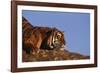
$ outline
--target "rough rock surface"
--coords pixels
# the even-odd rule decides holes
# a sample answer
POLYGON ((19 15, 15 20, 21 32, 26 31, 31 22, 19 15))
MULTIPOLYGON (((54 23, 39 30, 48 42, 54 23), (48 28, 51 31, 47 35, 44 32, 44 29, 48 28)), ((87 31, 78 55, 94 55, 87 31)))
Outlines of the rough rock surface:
POLYGON ((23 62, 27 62, 40 61, 51 61, 64 60, 76 60, 85 59, 89 59, 89 56, 85 56, 77 53, 73 53, 65 50, 45 50, 41 49, 39 53, 30 54, 26 54, 24 50, 23 53, 23 62))

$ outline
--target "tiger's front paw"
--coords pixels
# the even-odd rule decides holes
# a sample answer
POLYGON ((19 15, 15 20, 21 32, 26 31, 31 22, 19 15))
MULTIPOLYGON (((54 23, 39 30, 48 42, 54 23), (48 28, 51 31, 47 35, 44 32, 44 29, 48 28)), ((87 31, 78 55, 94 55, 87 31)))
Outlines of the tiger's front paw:
POLYGON ((50 46, 50 48, 55 48, 52 46, 50 46))

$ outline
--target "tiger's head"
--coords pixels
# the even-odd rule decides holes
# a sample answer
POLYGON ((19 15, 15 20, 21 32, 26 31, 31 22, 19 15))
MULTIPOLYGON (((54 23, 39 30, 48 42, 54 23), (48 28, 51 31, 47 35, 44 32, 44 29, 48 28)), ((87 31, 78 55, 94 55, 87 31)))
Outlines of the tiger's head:
POLYGON ((54 27, 51 31, 51 34, 48 39, 48 42, 47 42, 49 46, 51 49, 55 49, 56 47, 56 49, 60 48, 64 48, 65 46, 65 45, 64 32, 61 31, 55 28, 54 27))

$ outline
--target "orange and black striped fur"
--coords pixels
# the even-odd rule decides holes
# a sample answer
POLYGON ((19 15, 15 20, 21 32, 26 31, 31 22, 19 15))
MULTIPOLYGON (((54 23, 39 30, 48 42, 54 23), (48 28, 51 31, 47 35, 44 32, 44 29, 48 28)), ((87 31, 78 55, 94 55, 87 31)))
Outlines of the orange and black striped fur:
POLYGON ((23 47, 23 48, 26 52, 27 53, 38 53, 40 49, 56 49, 64 47, 65 43, 64 37, 64 33, 59 30, 55 28, 44 27, 34 26, 32 26, 23 16, 22 21, 22 29, 23 35, 22 33, 23 39, 23 43, 22 41, 23 47))

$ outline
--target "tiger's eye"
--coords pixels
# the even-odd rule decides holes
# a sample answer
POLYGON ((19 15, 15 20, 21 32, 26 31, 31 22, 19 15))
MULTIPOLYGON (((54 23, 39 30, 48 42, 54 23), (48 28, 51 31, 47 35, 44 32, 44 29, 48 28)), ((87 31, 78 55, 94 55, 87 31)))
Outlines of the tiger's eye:
POLYGON ((57 35, 57 38, 61 38, 61 36, 59 35, 57 35))
POLYGON ((56 37, 59 38, 59 36, 56 37))

